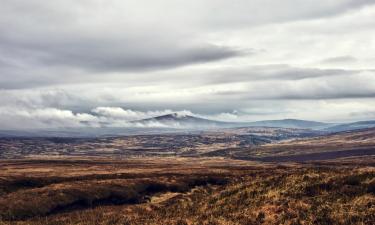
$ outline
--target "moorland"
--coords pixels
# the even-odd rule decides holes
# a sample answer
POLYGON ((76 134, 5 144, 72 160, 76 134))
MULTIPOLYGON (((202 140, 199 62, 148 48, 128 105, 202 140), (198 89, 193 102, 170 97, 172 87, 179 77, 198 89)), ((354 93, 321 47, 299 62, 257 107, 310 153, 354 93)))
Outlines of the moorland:
POLYGON ((86 138, 1 138, 0 183, 0 224, 62 224, 231 224, 373 224, 375 220, 375 145, 374 129, 368 129, 335 133, 308 133, 291 129, 240 128, 194 134, 163 135, 86 138))

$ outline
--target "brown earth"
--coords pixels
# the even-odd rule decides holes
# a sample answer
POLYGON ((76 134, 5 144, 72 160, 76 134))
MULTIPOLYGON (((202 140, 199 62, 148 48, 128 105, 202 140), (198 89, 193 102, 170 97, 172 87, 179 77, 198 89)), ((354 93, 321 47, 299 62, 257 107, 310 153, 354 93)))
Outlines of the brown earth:
POLYGON ((85 159, 81 158, 60 159, 8 160, 0 161, 0 224, 167 224, 373 224, 375 220, 375 175, 374 160, 370 158, 347 159, 342 161, 307 163, 269 164, 219 158, 183 158, 165 157, 123 160, 112 160, 100 158, 85 159))

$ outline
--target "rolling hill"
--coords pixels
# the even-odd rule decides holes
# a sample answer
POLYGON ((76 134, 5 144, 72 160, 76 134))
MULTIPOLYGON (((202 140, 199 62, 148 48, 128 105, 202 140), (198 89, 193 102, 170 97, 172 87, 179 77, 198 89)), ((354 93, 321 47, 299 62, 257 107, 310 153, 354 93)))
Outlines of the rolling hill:
POLYGON ((283 119, 281 120, 268 120, 252 122, 247 124, 249 126, 271 127, 291 128, 310 129, 321 129, 326 128, 332 125, 333 124, 313 121, 304 120, 290 119, 283 119))
POLYGON ((371 128, 375 127, 375 120, 371 120, 373 121, 357 121, 359 122, 341 124, 329 127, 324 130, 331 132, 336 132, 354 130, 363 129, 367 128, 371 128))
POLYGON ((293 139, 261 145, 251 149, 239 149, 235 154, 237 158, 252 160, 269 161, 283 162, 284 161, 300 161, 325 160, 349 157, 368 156, 375 155, 375 128, 374 128, 360 130, 339 132, 339 133, 328 134, 310 138, 293 139))
POLYGON ((149 126, 171 127, 178 128, 197 129, 220 128, 250 127, 274 127, 287 128, 310 129, 314 129, 316 130, 330 127, 335 124, 312 121, 292 119, 274 120, 269 120, 250 122, 228 122, 213 120, 206 119, 198 117, 187 115, 181 115, 174 113, 146 119, 134 121, 132 123, 140 125, 149 126))
POLYGON ((150 118, 134 121, 132 123, 137 126, 142 125, 152 127, 150 126, 159 127, 168 127, 184 129, 207 129, 211 128, 238 127, 244 124, 242 123, 236 123, 219 121, 206 119, 192 116, 188 115, 181 115, 177 113, 169 114, 150 118))

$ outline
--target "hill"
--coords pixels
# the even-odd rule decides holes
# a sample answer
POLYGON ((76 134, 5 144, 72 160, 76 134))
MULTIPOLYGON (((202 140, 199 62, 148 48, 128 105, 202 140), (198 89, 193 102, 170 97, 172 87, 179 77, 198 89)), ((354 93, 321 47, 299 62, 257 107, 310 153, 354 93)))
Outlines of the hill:
POLYGON ((274 120, 269 120, 250 122, 228 122, 213 120, 206 119, 188 115, 182 115, 175 113, 169 114, 151 118, 135 121, 131 122, 138 125, 151 126, 155 126, 166 127, 198 129, 217 128, 254 127, 274 127, 287 128, 310 129, 317 129, 315 130, 326 128, 332 126, 332 124, 313 121, 292 119, 274 120))
POLYGON ((335 132, 345 131, 352 130, 363 129, 367 128, 371 128, 375 127, 375 120, 371 120, 373 121, 357 121, 359 122, 341 124, 329 127, 325 129, 326 131, 335 132))
POLYGON ((294 139, 271 143, 244 150, 240 150, 234 154, 236 158, 265 161, 275 161, 279 162, 286 161, 300 161, 323 160, 333 159, 356 156, 375 155, 375 128, 360 130, 353 131, 349 131, 319 136, 310 138, 294 139))
POLYGON ((243 123, 236 123, 219 121, 206 119, 198 117, 187 115, 183 115, 176 113, 169 114, 140 120, 134 121, 132 123, 137 126, 142 125, 150 127, 167 127, 185 129, 203 129, 216 128, 233 127, 237 127, 243 125, 243 123))
POLYGON ((252 126, 271 127, 292 128, 309 129, 320 129, 325 128, 331 126, 331 125, 332 124, 313 121, 304 120, 290 119, 285 119, 281 120, 269 120, 259 121, 248 123, 248 126, 252 126))

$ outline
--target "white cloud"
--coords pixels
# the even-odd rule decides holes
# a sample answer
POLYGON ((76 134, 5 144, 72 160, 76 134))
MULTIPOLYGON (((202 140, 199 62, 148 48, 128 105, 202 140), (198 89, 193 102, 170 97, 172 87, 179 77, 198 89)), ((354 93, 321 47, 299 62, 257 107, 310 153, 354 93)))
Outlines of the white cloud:
POLYGON ((32 109, 28 108, 6 107, 0 107, 1 126, 3 130, 4 129, 43 128, 50 128, 73 127, 80 127, 87 126, 88 123, 91 126, 98 126, 99 119, 91 114, 83 113, 74 113, 69 110, 64 110, 53 108, 44 108, 32 109))
POLYGON ((193 113, 189 111, 185 110, 181 111, 173 111, 169 109, 157 111, 147 111, 145 112, 141 111, 137 111, 128 109, 124 109, 120 107, 98 107, 94 109, 91 111, 99 116, 116 119, 119 119, 128 121, 132 121, 144 119, 173 113, 177 113, 179 115, 192 115, 193 113))
POLYGON ((51 2, 36 0, 24 1, 4 0, 0 9, 0 94, 1 110, 0 126, 5 127, 101 126, 105 125, 128 126, 128 121, 146 118, 178 111, 182 113, 220 120, 233 121, 298 117, 304 119, 331 120, 351 120, 372 118, 373 104, 375 98, 374 61, 375 44, 374 35, 375 2, 370 0, 248 0, 225 1, 221 0, 189 1, 172 0, 160 1, 119 0, 103 1, 99 0, 89 1, 58 0, 51 2))

